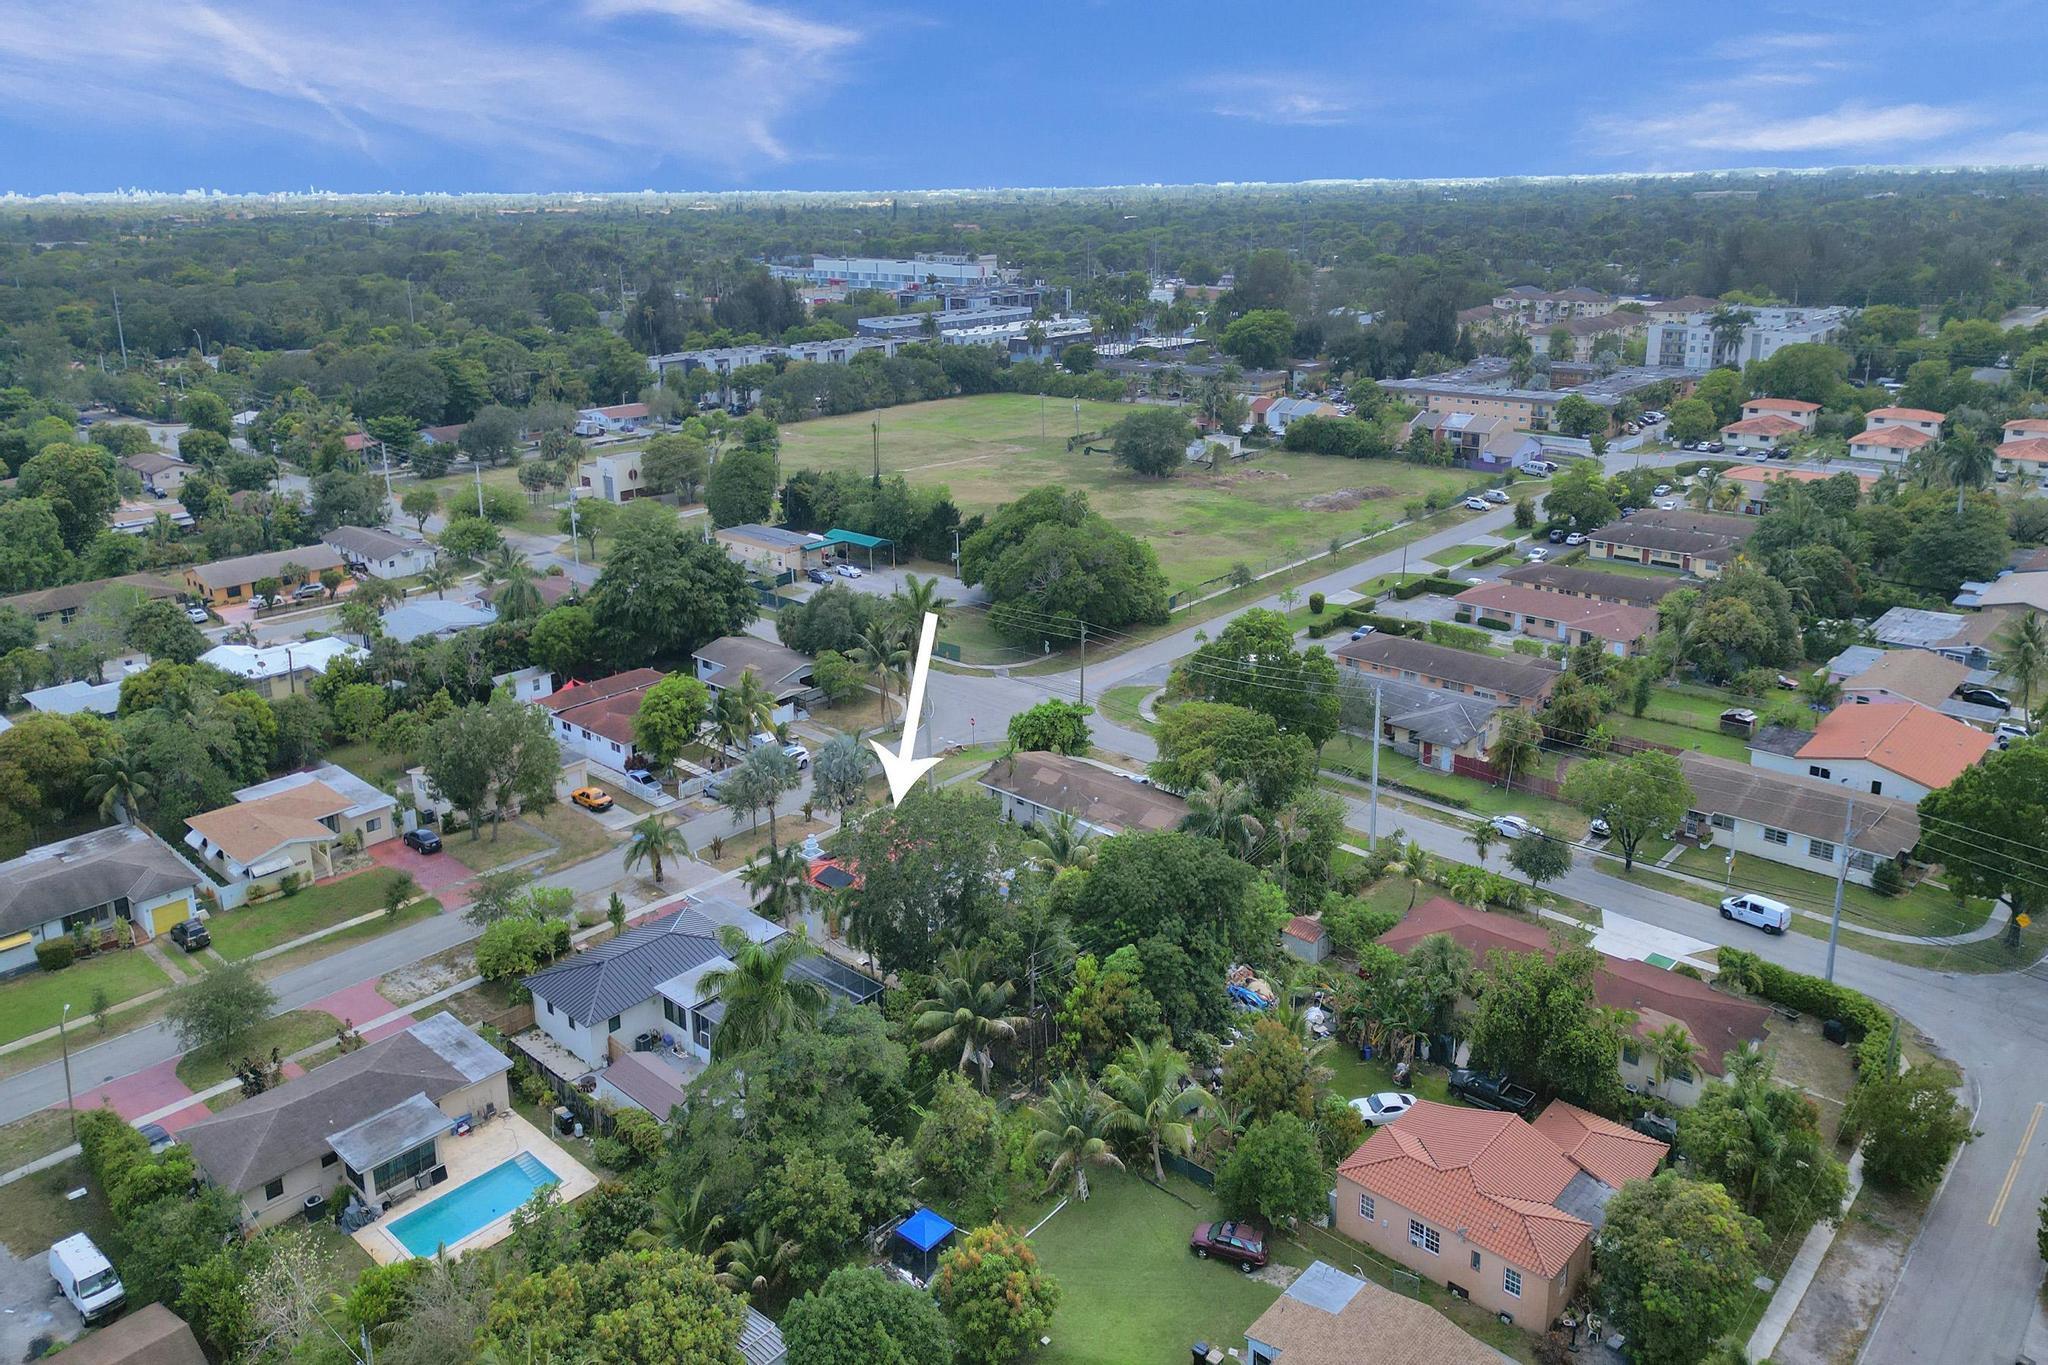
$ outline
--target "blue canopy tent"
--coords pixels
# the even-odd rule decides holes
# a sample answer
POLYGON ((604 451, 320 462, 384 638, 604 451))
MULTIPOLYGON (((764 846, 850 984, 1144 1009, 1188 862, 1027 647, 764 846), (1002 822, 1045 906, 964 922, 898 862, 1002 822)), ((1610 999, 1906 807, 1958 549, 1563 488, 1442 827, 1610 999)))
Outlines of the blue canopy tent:
POLYGON ((928 1208, 920 1207, 897 1227, 891 1242, 891 1261, 923 1282, 930 1279, 945 1245, 955 1231, 954 1225, 928 1208))

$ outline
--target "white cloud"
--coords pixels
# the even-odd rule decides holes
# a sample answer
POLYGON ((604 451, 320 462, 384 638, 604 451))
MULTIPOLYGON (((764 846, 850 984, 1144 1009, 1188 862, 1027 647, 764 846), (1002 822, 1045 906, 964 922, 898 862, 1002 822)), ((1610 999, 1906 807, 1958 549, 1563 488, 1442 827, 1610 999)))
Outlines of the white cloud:
POLYGON ((1760 57, 1799 54, 1841 46, 1844 35, 1819 32, 1776 32, 1749 35, 1721 40, 1710 51, 1711 57, 1726 61, 1753 61, 1760 57))
POLYGON ((1233 73, 1210 76, 1196 88, 1212 97, 1211 112, 1221 116, 1269 124, 1292 126, 1328 126, 1350 122, 1361 103, 1356 96, 1317 77, 1291 73, 1248 74, 1233 73))
POLYGON ((210 5, 117 0, 54 8, 29 0, 0 0, 0 95, 15 118, 58 125, 126 126, 147 118, 169 139, 268 129, 343 148, 383 164, 421 145, 450 144, 493 164, 529 167, 555 181, 682 160, 733 166, 790 159, 777 129, 797 101, 830 86, 834 59, 859 42, 859 34, 746 0, 589 0, 567 13, 507 6, 413 5, 404 0, 331 0, 274 9, 255 0, 218 0, 210 5))
POLYGON ((1966 109, 1914 103, 1884 106, 1846 102, 1829 111, 1799 116, 1785 116, 1728 101, 1700 106, 1681 115, 1632 121, 1606 120, 1593 126, 1597 138, 1610 152, 1644 151, 1662 154, 1726 152, 1764 154, 1885 149, 1919 146, 1979 125, 1980 116, 1966 109))

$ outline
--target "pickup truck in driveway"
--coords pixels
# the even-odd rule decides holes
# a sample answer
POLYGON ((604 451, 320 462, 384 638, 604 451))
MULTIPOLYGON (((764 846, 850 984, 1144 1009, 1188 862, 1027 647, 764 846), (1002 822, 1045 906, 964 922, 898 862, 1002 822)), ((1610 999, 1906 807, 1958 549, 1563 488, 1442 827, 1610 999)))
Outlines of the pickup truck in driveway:
POLYGON ((1467 1069, 1452 1070, 1448 1078, 1448 1086, 1452 1094, 1476 1107, 1525 1115, 1534 1105, 1537 1096, 1532 1090, 1514 1083, 1501 1075, 1490 1075, 1467 1069))

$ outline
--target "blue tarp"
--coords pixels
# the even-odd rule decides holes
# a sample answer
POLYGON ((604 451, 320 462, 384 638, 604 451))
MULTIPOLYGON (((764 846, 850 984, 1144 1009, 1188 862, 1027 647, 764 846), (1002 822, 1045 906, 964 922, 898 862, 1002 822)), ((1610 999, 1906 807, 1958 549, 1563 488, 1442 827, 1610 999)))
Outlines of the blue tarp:
POLYGON ((921 1252, 930 1252, 955 1231, 954 1225, 927 1208, 920 1207, 897 1228, 896 1235, 921 1252))

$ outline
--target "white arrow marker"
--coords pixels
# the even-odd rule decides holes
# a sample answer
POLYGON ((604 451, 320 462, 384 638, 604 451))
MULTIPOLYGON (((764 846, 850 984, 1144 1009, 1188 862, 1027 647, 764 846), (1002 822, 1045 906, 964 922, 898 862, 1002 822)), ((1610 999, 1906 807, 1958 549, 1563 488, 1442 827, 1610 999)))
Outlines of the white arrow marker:
POLYGON ((882 762, 892 795, 892 805, 898 805, 924 773, 941 760, 939 756, 913 758, 916 741, 917 719, 921 713, 930 659, 938 621, 934 614, 926 613, 923 617, 920 641, 911 674, 904 720, 904 728, 899 751, 893 753, 879 740, 868 741, 882 762))

